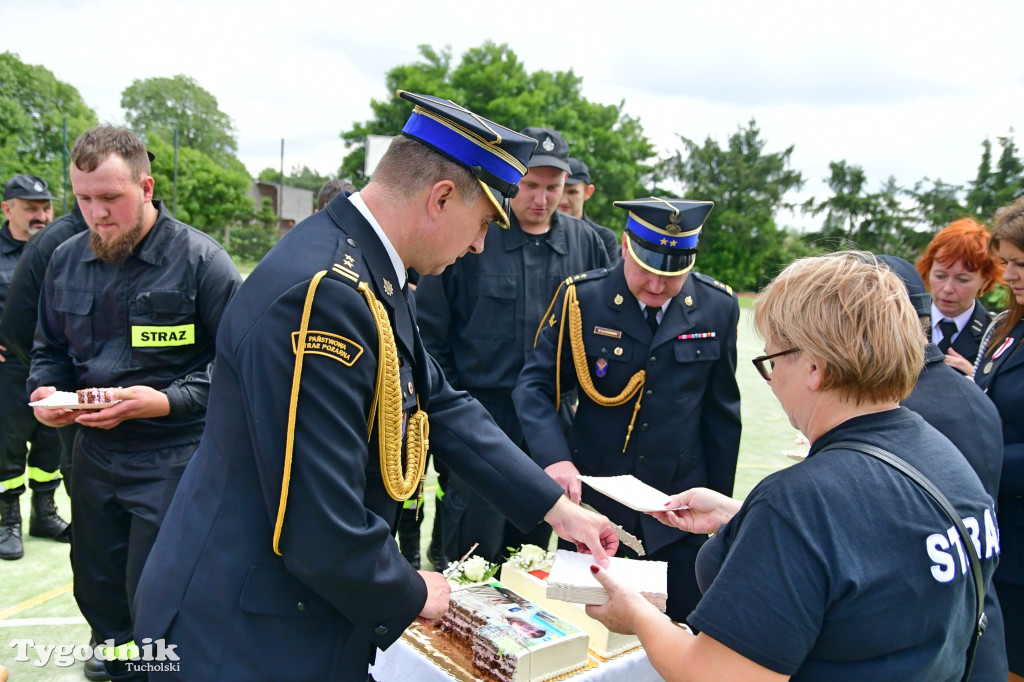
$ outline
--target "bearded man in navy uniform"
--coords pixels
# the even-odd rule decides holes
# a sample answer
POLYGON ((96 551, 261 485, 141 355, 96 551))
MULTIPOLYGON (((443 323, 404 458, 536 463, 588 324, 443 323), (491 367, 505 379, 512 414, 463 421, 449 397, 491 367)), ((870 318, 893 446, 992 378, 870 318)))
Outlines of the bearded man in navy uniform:
MULTIPOLYGON (((644 542, 647 559, 669 561, 668 616, 683 622, 701 597, 694 575, 694 559, 706 536, 685 533, 588 490, 582 490, 577 474, 596 476, 632 475, 666 493, 701 486, 732 495, 740 437, 740 398, 735 376, 738 303, 730 287, 693 270, 698 236, 713 203, 654 198, 614 202, 630 212, 621 244, 623 261, 611 268, 571 276, 559 290, 539 330, 536 345, 520 375, 512 396, 530 453, 574 501, 586 501, 644 542), (557 414, 558 396, 575 387, 580 398, 574 422, 567 438, 557 414)), ((625 556, 637 556, 623 548, 625 556)))
POLYGON ((478 483, 492 503, 525 529, 547 519, 562 536, 586 546, 605 564, 618 543, 608 520, 572 505, 560 488, 506 438, 478 402, 447 384, 436 362, 424 350, 406 292, 407 267, 424 274, 438 273, 462 255, 481 250, 489 221, 508 222, 505 200, 515 189, 536 141, 481 118, 450 101, 399 91, 417 106, 361 193, 336 196, 327 207, 293 228, 252 272, 225 313, 219 334, 207 430, 169 510, 138 587, 136 634, 176 646, 180 669, 150 675, 186 679, 365 680, 375 647, 388 648, 415 618, 437 619, 448 609, 449 584, 440 573, 415 570, 403 557, 393 536, 402 501, 421 494, 426 448, 461 476, 478 483))

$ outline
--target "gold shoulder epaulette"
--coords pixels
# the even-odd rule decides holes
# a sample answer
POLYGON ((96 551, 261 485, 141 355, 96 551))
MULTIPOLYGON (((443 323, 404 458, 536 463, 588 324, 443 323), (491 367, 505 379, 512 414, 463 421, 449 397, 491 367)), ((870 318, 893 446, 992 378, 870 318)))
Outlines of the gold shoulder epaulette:
POLYGON ((693 272, 694 276, 701 281, 725 293, 731 297, 735 296, 733 288, 729 285, 723 283, 714 278, 699 272, 693 272))

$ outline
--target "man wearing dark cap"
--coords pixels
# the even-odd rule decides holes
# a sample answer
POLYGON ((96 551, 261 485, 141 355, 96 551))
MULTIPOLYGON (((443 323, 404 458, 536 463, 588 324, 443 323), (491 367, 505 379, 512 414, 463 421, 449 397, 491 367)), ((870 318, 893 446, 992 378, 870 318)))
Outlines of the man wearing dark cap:
POLYGON ((598 235, 604 244, 612 264, 617 263, 620 258, 620 244, 619 239, 613 230, 594 221, 587 215, 584 209, 584 203, 591 198, 595 190, 595 185, 591 184, 589 168, 583 161, 574 157, 569 157, 570 172, 566 180, 558 210, 586 222, 598 235))
MULTIPOLYGON (((931 326, 932 299, 918 270, 906 260, 890 255, 876 256, 902 279, 922 325, 925 364, 911 393, 901 404, 918 414, 950 440, 964 456, 993 500, 997 499, 1003 456, 1002 422, 996 406, 971 379, 944 362, 945 354, 931 339, 931 326)), ((1003 618, 993 584, 986 593, 984 608, 988 621, 984 636, 979 639, 972 675, 973 680, 1006 680, 1008 673, 1003 618)))
MULTIPOLYGON (((0 484, 0 559, 13 560, 23 557, 22 526, 20 498, 27 484, 32 490, 29 535, 68 542, 67 523, 58 515, 54 501, 54 492, 60 483, 60 444, 55 430, 36 421, 28 402, 25 384, 29 367, 4 345, 0 345, 0 484)), ((14 272, 27 240, 52 220, 52 200, 56 199, 49 194, 45 180, 32 175, 16 175, 5 183, 2 208, 6 221, 0 229, 0 309, 6 308, 8 295, 14 272)))
MULTIPOLYGON (((697 241, 712 202, 653 198, 614 202, 629 212, 621 247, 623 261, 612 268, 590 272, 568 279, 559 290, 538 333, 537 345, 520 375, 513 397, 530 453, 574 502, 586 501, 642 541, 646 554, 640 558, 668 561, 668 616, 683 622, 701 597, 694 573, 694 559, 706 537, 684 533, 581 486, 576 474, 595 476, 631 475, 666 493, 701 486, 732 495, 741 430, 739 391, 735 377, 738 304, 731 288, 694 270, 697 241), (560 392, 576 387, 580 404, 567 439, 557 414, 560 392)), ((636 558, 638 552, 624 547, 620 553, 636 558)))
POLYGON ((416 107, 401 134, 393 140, 366 188, 348 197, 341 195, 285 235, 246 280, 227 309, 221 328, 206 432, 179 488, 144 571, 136 600, 137 634, 174 645, 180 668, 150 677, 186 679, 364 680, 375 648, 391 646, 415 618, 437 619, 447 610, 449 586, 442 574, 412 569, 392 537, 402 501, 420 494, 427 450, 484 491, 492 503, 525 528, 548 519, 564 537, 587 545, 601 558, 617 544, 608 519, 588 513, 564 499, 559 488, 497 429, 482 407, 463 392, 453 390, 422 345, 406 289, 406 268, 436 275, 465 253, 481 251, 489 222, 508 223, 506 198, 513 194, 535 141, 477 116, 448 100, 398 91, 416 107))
MULTIPOLYGON (((533 347, 535 332, 559 283, 569 276, 610 264, 601 240, 584 222, 556 211, 569 169, 569 146, 558 132, 547 128, 527 127, 521 134, 537 140, 537 147, 511 201, 510 230, 493 225, 487 230, 484 253, 463 258, 439 277, 422 277, 417 290, 418 320, 427 350, 437 359, 450 383, 478 399, 513 443, 526 447, 510 396, 520 370, 533 347)), ((444 553, 450 560, 460 557, 475 543, 479 543, 476 553, 490 561, 500 561, 509 543, 546 544, 551 534, 543 526, 532 531, 537 535, 504 538, 505 521, 499 512, 474 490, 473 482, 453 474, 442 502, 444 553)))

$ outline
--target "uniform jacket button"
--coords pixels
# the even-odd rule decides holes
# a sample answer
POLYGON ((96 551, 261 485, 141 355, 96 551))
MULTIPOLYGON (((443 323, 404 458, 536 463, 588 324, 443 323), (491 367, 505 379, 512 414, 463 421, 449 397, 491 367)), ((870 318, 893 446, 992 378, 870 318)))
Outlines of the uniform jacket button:
POLYGON ((653 395, 653 390, 649 389, 647 389, 644 396, 649 397, 653 395))
POLYGON ((307 605, 305 601, 299 601, 297 604, 297 610, 301 612, 301 611, 305 611, 307 609, 307 605))
POLYGON ((656 364, 657 360, 658 359, 654 356, 651 356, 649 359, 649 363, 652 364, 656 364))
POLYGON ((649 424, 647 423, 643 423, 641 426, 641 431, 645 431, 644 432, 648 431, 649 427, 649 424))
POLYGON ((379 636, 387 635, 389 628, 383 625, 379 625, 374 628, 373 633, 379 636))

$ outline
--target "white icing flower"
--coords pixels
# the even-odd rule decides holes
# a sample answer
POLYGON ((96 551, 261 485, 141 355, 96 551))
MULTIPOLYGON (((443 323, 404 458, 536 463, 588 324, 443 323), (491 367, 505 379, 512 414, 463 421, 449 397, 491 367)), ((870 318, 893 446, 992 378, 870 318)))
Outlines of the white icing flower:
POLYGON ((524 544, 520 550, 519 555, 523 560, 532 564, 542 561, 546 558, 547 552, 540 547, 532 544, 524 544))
POLYGON ((462 564, 462 573, 464 577, 470 581, 475 582, 483 580, 490 567, 490 563, 486 561, 483 557, 477 556, 472 556, 462 564))

